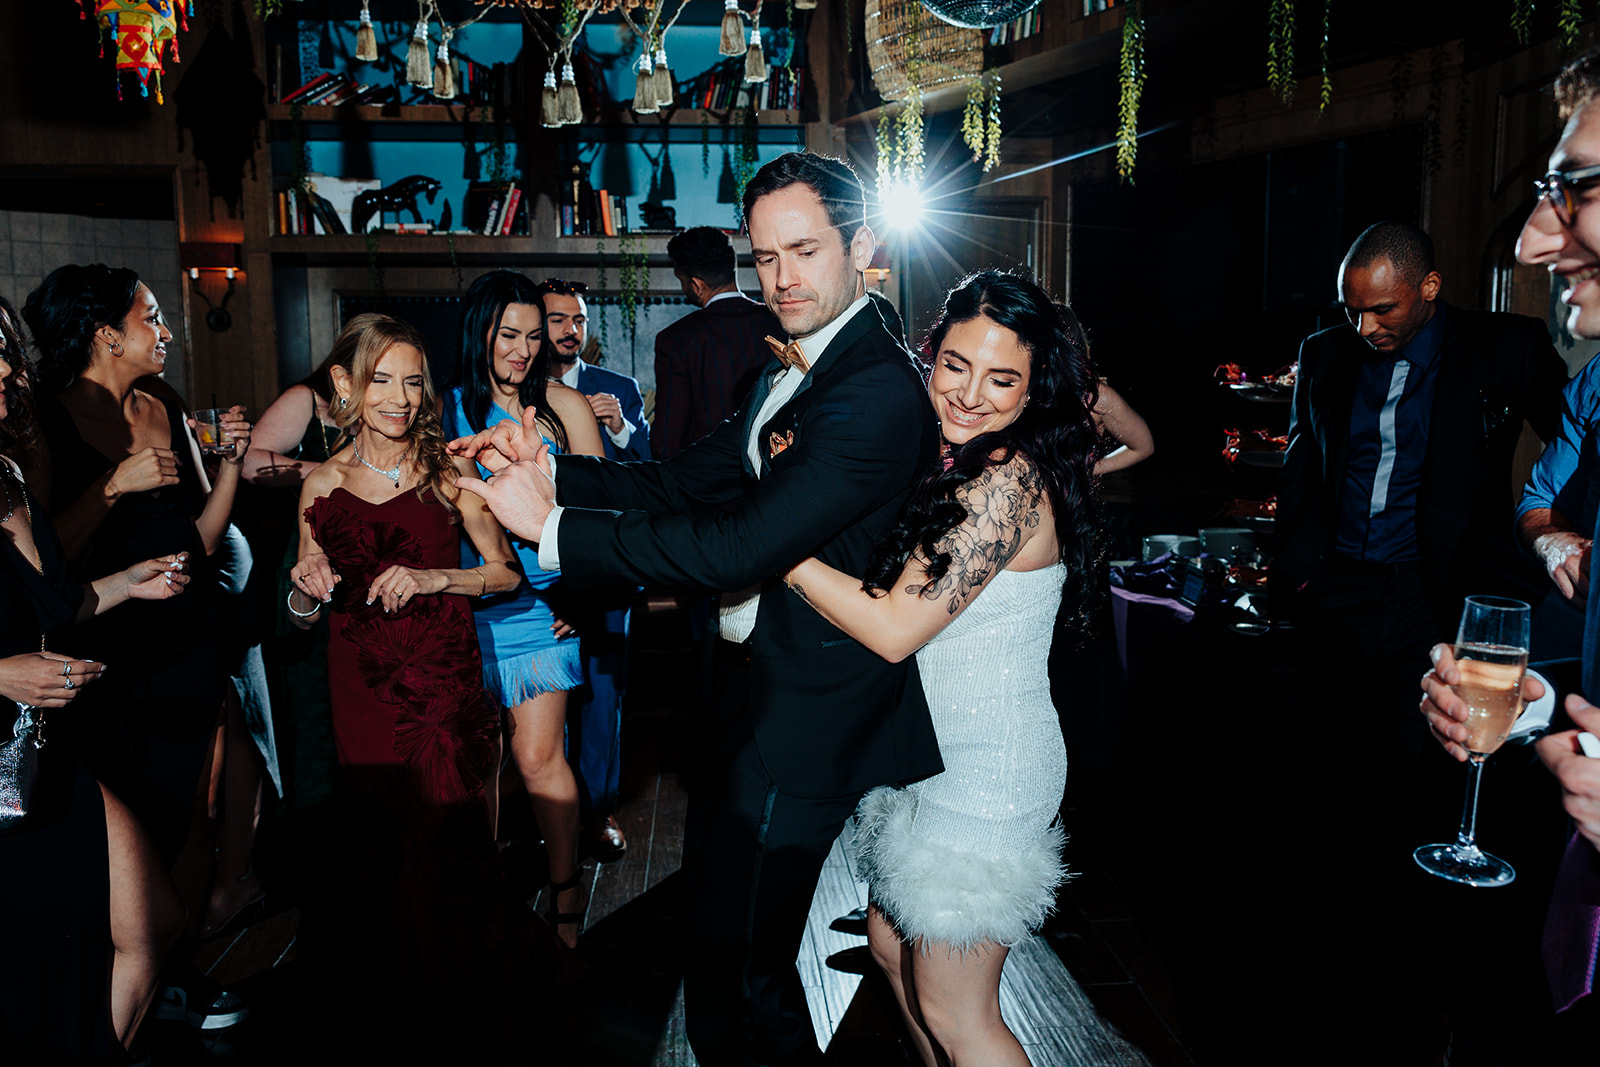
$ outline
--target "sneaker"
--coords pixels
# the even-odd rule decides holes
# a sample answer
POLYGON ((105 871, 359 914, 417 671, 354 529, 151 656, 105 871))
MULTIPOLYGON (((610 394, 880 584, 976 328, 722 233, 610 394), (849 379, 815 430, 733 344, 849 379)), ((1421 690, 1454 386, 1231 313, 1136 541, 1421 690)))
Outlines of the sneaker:
POLYGON ((229 1028, 244 1020, 249 1015, 249 1006, 241 995, 221 989, 207 1001, 206 995, 180 985, 169 985, 162 988, 153 1009, 156 1018, 182 1022, 195 1029, 211 1031, 229 1028))

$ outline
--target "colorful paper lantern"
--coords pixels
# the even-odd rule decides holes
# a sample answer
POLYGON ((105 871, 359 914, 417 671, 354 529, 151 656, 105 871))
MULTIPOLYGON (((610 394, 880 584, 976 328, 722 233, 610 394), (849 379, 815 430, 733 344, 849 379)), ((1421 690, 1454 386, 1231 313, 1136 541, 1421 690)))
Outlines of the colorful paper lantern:
POLYGON ((122 97, 120 73, 130 70, 138 79, 141 95, 148 95, 153 73, 157 103, 164 103, 161 85, 165 55, 170 42, 172 62, 178 62, 177 33, 188 29, 185 15, 193 15, 192 0, 80 0, 81 17, 87 17, 90 1, 101 30, 110 37, 115 49, 115 68, 118 73, 117 88, 118 99, 122 97))

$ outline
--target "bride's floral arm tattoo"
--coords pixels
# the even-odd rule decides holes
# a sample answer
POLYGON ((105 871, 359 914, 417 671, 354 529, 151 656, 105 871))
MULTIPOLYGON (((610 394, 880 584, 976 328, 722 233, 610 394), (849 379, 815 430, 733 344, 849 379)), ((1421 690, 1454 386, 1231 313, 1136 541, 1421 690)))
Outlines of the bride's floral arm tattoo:
POLYGON ((937 552, 950 554, 950 566, 943 576, 929 583, 908 585, 905 592, 932 600, 946 599, 948 614, 956 615, 992 575, 1005 567, 1021 548, 1024 530, 1036 527, 1040 523, 1039 503, 1044 491, 1036 466, 1025 457, 1017 456, 1004 466, 988 468, 960 489, 956 495, 968 510, 968 519, 944 535, 936 545, 937 552))

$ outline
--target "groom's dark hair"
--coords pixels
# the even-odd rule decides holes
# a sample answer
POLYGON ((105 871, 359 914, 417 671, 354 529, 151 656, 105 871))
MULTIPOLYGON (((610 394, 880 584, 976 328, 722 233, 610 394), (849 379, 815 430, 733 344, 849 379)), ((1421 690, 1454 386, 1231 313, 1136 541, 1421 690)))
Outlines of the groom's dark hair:
POLYGON ((849 163, 842 159, 805 152, 791 152, 780 156, 763 166, 745 187, 742 206, 747 228, 752 206, 759 198, 796 184, 807 185, 820 199, 831 223, 839 232, 844 246, 848 249, 856 233, 865 223, 865 198, 862 183, 849 163))

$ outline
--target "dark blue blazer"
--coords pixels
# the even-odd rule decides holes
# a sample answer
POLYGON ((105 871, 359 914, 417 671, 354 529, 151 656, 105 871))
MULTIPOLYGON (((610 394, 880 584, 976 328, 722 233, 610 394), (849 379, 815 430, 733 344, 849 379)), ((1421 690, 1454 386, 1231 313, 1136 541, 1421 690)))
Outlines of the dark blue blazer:
POLYGON ((706 435, 735 412, 739 401, 753 387, 762 367, 773 358, 765 337, 770 335, 784 341, 788 336, 764 303, 740 295, 718 299, 660 330, 655 340, 656 403, 653 434, 657 455, 666 460, 706 435))
POLYGON ((649 437, 649 425, 644 418, 642 396, 637 382, 634 378, 600 367, 584 364, 580 371, 577 388, 585 397, 606 392, 618 397, 623 417, 634 427, 626 449, 617 449, 602 424, 601 435, 608 460, 645 461, 652 459, 649 437))

